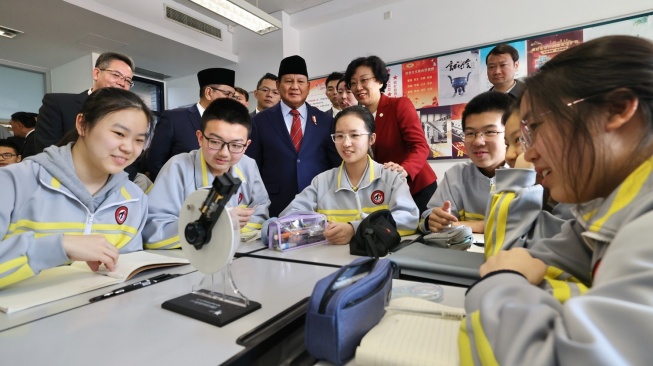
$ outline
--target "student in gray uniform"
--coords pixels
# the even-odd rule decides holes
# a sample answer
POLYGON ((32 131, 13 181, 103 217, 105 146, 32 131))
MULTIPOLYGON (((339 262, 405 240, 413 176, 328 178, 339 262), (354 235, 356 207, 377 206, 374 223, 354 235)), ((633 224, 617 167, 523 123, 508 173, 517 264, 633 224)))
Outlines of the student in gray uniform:
POLYGON ((215 177, 224 174, 230 174, 243 182, 238 190, 230 200, 229 204, 237 214, 242 235, 251 235, 253 231, 260 230, 262 224, 268 217, 268 209, 270 202, 255 161, 243 154, 250 142, 248 137, 251 126, 251 120, 247 108, 237 101, 232 99, 223 98, 213 101, 207 108, 201 118, 201 129, 196 132, 200 149, 176 155, 165 164, 148 194, 150 203, 147 223, 143 231, 146 249, 169 249, 180 248, 177 224, 182 204, 191 193, 202 188, 210 188, 215 177))
POLYGON ((521 143, 521 123, 519 105, 514 103, 509 110, 502 116, 502 122, 505 126, 506 162, 511 169, 497 169, 495 177, 495 184, 487 206, 485 226, 485 258, 495 254, 500 250, 504 250, 516 247, 528 247, 530 243, 543 237, 550 237, 560 232, 563 223, 573 218, 571 211, 573 205, 555 202, 537 181, 533 165, 525 160, 521 143))
POLYGON ((333 244, 348 244, 355 233, 362 219, 374 211, 385 209, 390 210, 400 235, 409 235, 414 233, 417 228, 419 213, 410 193, 406 180, 400 172, 384 168, 383 164, 376 163, 370 155, 370 149, 376 138, 374 117, 364 106, 352 106, 341 111, 336 117, 334 134, 331 135, 337 150, 343 161, 340 167, 321 173, 312 180, 311 184, 296 196, 280 215, 280 217, 296 212, 316 212, 325 214, 329 221, 328 226, 324 233, 327 240, 333 244))
POLYGON ((0 288, 36 275, 41 271, 73 261, 85 261, 94 272, 103 264, 112 272, 121 254, 142 250, 141 231, 147 217, 147 199, 143 191, 129 180, 124 170, 141 154, 153 123, 153 115, 140 98, 131 92, 116 88, 102 88, 91 94, 85 101, 76 119, 76 129, 70 132, 72 142, 62 147, 52 146, 20 163, 0 169, 0 263, 0 288))
POLYGON ((650 365, 652 352, 648 342, 653 336, 653 201, 653 45, 649 39, 626 36, 609 36, 592 40, 562 52, 545 64, 526 81, 526 90, 521 103, 522 134, 525 159, 533 164, 542 184, 557 202, 577 204, 575 219, 565 223, 558 235, 536 241, 530 249, 514 248, 490 257, 480 268, 481 280, 468 290, 465 302, 466 316, 458 339, 461 365, 650 365), (584 286, 588 290, 576 295, 568 284, 584 286), (553 293, 542 289, 549 285, 554 289, 553 293))
POLYGON ((505 164, 505 157, 506 147, 503 140, 504 127, 501 122, 502 116, 512 103, 512 99, 504 93, 489 91, 480 94, 473 98, 466 106, 462 116, 462 126, 464 134, 464 145, 471 162, 457 164, 448 170, 421 216, 423 220, 420 224, 420 230, 425 233, 437 232, 451 225, 465 225, 471 227, 473 232, 482 233, 484 229, 484 216, 495 171, 505 164))

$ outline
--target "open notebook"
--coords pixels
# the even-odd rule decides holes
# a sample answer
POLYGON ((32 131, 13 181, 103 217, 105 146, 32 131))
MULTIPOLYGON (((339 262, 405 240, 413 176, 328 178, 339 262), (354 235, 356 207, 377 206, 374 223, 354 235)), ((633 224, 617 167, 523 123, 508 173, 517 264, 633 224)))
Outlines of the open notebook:
POLYGON ((154 268, 188 264, 188 260, 184 258, 175 258, 143 251, 139 251, 120 255, 114 273, 103 270, 92 272, 85 262, 74 262, 69 266, 61 266, 42 271, 36 276, 6 287, 0 290, 0 311, 10 313, 83 293, 103 287, 124 282, 143 271, 154 268))
POLYGON ((464 309, 451 307, 412 297, 405 297, 391 300, 386 313, 378 325, 371 329, 363 338, 356 351, 355 360, 357 365, 419 365, 440 366, 459 365, 459 360, 457 340, 461 321, 465 313, 464 309), (447 318, 426 313, 439 311, 447 312, 453 314, 453 318, 447 318), (394 308, 404 310, 390 310, 394 308), (457 316, 461 319, 452 319, 457 316))

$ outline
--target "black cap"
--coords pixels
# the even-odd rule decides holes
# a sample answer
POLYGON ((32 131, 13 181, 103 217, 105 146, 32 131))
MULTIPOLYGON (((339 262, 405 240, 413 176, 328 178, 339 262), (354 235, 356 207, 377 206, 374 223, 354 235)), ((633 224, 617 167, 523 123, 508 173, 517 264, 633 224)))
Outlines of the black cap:
POLYGON ((229 86, 234 87, 235 83, 235 72, 232 70, 221 68, 211 68, 209 69, 201 70, 197 75, 198 81, 201 88, 207 85, 217 84, 221 85, 225 85, 229 86))
POLYGON ((286 74, 297 74, 304 75, 308 78, 307 68, 305 60, 301 57, 297 55, 293 55, 285 58, 281 61, 278 74, 279 79, 280 77, 286 74))

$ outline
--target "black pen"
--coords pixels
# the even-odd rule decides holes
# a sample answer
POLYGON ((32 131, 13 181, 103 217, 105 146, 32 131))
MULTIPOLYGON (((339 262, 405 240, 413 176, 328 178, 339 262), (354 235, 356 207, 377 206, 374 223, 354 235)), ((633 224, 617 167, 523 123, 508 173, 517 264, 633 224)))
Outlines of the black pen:
POLYGON ((122 287, 111 292, 98 296, 89 299, 89 302, 93 303, 98 301, 118 295, 155 284, 166 280, 174 278, 179 276, 179 274, 169 274, 164 274, 158 275, 151 278, 122 287))

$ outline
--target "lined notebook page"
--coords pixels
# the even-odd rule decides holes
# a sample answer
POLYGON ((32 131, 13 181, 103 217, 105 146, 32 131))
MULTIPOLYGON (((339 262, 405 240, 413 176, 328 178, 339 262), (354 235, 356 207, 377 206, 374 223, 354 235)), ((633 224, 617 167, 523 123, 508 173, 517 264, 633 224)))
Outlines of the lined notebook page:
MULTIPOLYGON (((446 366, 459 364, 458 346, 457 341, 461 320, 446 319, 432 315, 418 314, 410 314, 388 310, 380 323, 365 335, 356 351, 355 361, 357 365, 438 365, 446 366)), ((417 298, 406 297, 391 300, 389 307, 427 311, 434 311, 441 310, 464 315, 464 309, 446 306, 417 298)))

